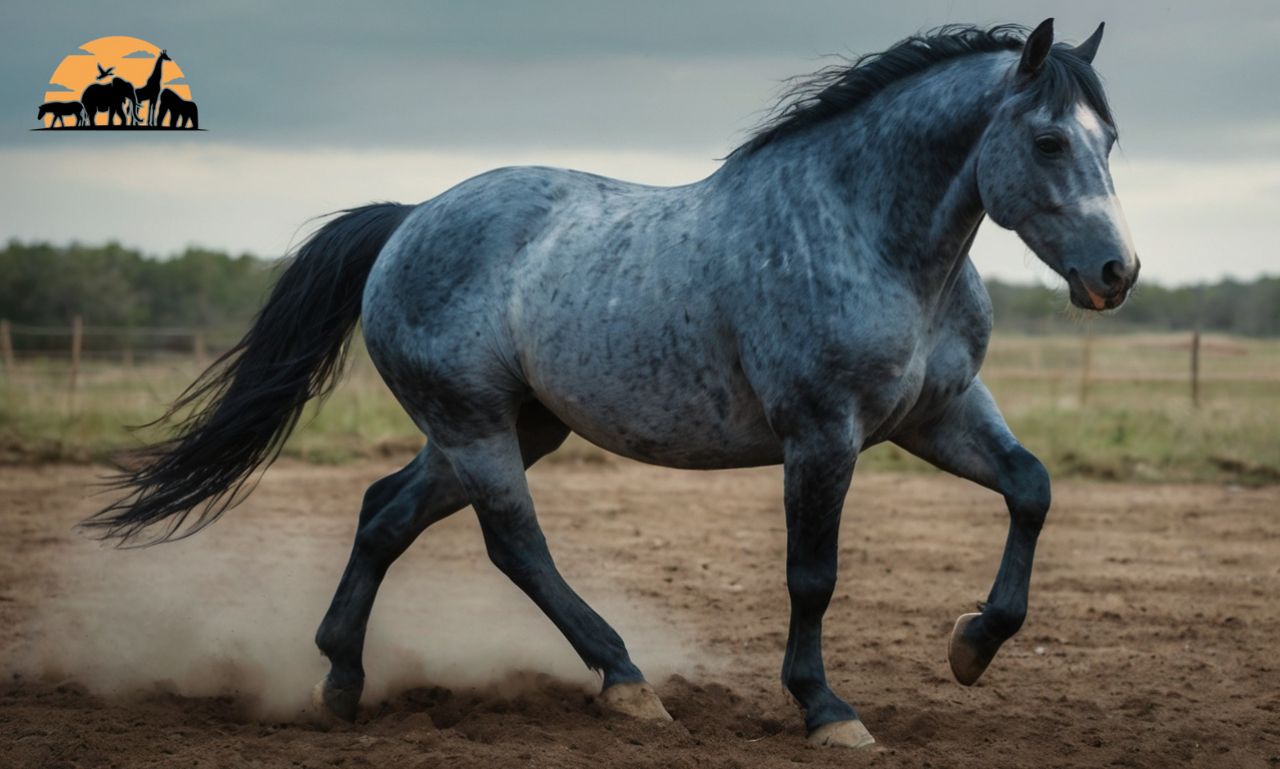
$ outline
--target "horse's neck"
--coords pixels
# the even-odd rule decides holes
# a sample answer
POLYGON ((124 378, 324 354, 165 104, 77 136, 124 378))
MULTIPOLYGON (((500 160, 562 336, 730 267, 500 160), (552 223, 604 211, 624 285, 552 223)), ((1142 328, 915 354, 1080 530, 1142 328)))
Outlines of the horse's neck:
POLYGON ((944 301, 966 256, 968 246, 984 214, 977 182, 977 148, 1005 90, 1000 86, 1011 62, 1005 54, 977 54, 938 66, 876 96, 847 121, 833 121, 832 132, 843 151, 833 152, 836 179, 867 180, 848 187, 850 207, 857 212, 876 212, 882 219, 879 257, 903 270, 921 300, 933 307, 944 301))
POLYGON ((844 116, 838 116, 756 151, 763 166, 773 161, 788 170, 783 174, 773 173, 773 181, 794 180, 792 194, 803 198, 836 201, 850 218, 850 227, 877 250, 876 257, 894 265, 926 306, 939 307, 962 268, 968 247, 984 214, 976 179, 976 149, 1002 94, 1000 82, 1007 70, 1006 56, 979 54, 944 64, 887 89, 844 116))

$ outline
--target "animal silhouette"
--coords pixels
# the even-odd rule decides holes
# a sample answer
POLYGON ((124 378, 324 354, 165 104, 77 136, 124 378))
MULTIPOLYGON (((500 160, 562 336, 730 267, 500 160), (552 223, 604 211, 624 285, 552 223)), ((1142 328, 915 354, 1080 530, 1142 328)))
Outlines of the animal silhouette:
POLYGON ((172 90, 165 87, 160 96, 156 126, 163 126, 166 116, 170 119, 169 128, 175 128, 188 127, 192 129, 198 129, 198 110, 195 102, 184 99, 172 90))
POLYGON ((147 116, 147 125, 152 126, 158 125, 156 110, 161 87, 163 62, 172 60, 168 55, 166 50, 162 50, 157 58, 154 68, 144 85, 135 89, 139 104, 145 101, 148 105, 147 116))
POLYGON ((114 125, 115 118, 119 116, 121 125, 136 125, 138 118, 138 102, 135 90, 131 83, 117 76, 109 84, 93 83, 86 87, 82 95, 81 102, 87 116, 87 125, 94 126, 97 112, 108 112, 107 126, 114 125), (127 115, 123 108, 125 104, 132 104, 132 110, 127 115))
POLYGON ((65 127, 64 117, 76 117, 76 126, 85 125, 85 112, 81 103, 77 101, 52 101, 40 105, 37 118, 42 121, 46 115, 52 115, 53 117, 50 127, 57 126, 65 127))
POLYGON ((105 69, 99 64, 97 64, 98 73, 99 73, 96 79, 100 80, 105 78, 114 74, 114 67, 109 67, 105 69))

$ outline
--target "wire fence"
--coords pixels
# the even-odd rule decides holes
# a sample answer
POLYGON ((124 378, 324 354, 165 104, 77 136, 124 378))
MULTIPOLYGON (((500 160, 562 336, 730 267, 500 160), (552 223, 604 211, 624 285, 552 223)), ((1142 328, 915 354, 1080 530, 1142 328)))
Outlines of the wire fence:
MULTIPOLYGON (((1073 335, 1025 335, 997 334, 992 341, 981 377, 990 385, 1047 384, 1055 399, 1073 393, 1079 404, 1087 404, 1099 389, 1116 382, 1182 387, 1193 406, 1202 402, 1205 384, 1280 384, 1280 342, 1186 333, 1100 335, 1090 322, 1073 335)), ((70 394, 69 405, 74 408, 76 391, 85 384, 86 371, 91 371, 95 381, 152 377, 158 367, 192 377, 236 343, 244 328, 148 327, 86 324, 77 315, 66 326, 34 326, 0 321, 0 360, 7 386, 56 387, 60 378, 70 394)), ((356 369, 361 369, 362 355, 356 355, 356 369)))

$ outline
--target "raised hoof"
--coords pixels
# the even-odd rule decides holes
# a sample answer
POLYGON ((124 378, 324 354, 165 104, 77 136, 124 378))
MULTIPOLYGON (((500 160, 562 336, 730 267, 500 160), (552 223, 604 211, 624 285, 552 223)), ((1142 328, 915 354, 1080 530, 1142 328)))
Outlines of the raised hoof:
POLYGON ((666 710, 657 694, 649 683, 641 681, 615 684, 603 690, 600 697, 601 703, 610 710, 638 719, 665 723, 673 720, 671 715, 666 710))
POLYGON ((324 678, 313 688, 312 697, 312 703, 320 714, 327 713, 346 722, 354 722, 356 718, 361 691, 360 689, 339 689, 328 685, 328 679, 324 678))
POLYGON ((808 735, 808 741, 811 745, 819 747, 839 747, 857 749, 863 749, 872 747, 876 742, 859 719, 839 721, 821 725, 808 735))
POLYGON ((967 613, 958 618, 952 632, 949 644, 948 657, 951 669, 957 681, 964 686, 970 686, 977 681, 995 656, 995 651, 984 648, 975 643, 972 639, 965 636, 965 631, 972 622, 981 615, 977 613, 967 613))

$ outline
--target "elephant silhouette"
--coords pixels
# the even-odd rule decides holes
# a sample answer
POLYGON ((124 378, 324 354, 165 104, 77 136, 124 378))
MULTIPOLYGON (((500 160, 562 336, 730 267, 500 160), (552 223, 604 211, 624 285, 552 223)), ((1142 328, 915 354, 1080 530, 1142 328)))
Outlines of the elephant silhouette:
POLYGON ((86 121, 84 109, 80 101, 54 101, 41 104, 38 111, 37 119, 42 121, 46 115, 52 115, 53 117, 50 127, 56 126, 65 127, 64 117, 76 117, 76 127, 84 125, 86 121))
POLYGON ((119 116, 121 125, 135 125, 138 121, 138 101, 134 87, 129 81, 116 77, 108 84, 94 83, 85 88, 81 98, 81 102, 87 115, 87 125, 94 126, 97 112, 108 112, 107 126, 114 125, 115 118, 119 116), (132 105, 127 114, 124 109, 125 104, 132 105))
POLYGON ((170 89, 165 88, 160 95, 156 126, 162 126, 167 115, 170 120, 169 128, 175 128, 188 127, 192 129, 198 129, 198 110, 195 102, 183 98, 170 89))

